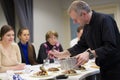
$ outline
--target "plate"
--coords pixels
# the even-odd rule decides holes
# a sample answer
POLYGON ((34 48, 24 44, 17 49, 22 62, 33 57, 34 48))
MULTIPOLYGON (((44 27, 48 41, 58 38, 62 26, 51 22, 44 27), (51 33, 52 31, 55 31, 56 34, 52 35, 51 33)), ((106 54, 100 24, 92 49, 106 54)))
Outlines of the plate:
POLYGON ((68 76, 75 76, 81 74, 81 71, 79 70, 75 70, 76 72, 77 73, 67 74, 63 73, 66 71, 61 72, 64 74, 68 76))
POLYGON ((49 67, 47 71, 52 72, 57 72, 61 70, 59 68, 51 67, 50 69, 49 67))
POLYGON ((24 74, 24 71, 19 70, 21 71, 17 70, 19 71, 14 71, 14 74, 24 74))
POLYGON ((48 79, 52 79, 59 75, 58 73, 48 72, 48 75, 44 75, 38 76, 34 74, 37 72, 33 72, 33 73, 30 74, 32 75, 28 75, 32 78, 45 79, 45 80, 48 79))
POLYGON ((79 74, 77 73, 73 73, 75 74, 66 74, 64 75, 71 76, 75 76, 79 74))
POLYGON ((39 76, 35 75, 30 75, 31 77, 40 78, 44 78, 52 76, 53 75, 43 75, 39 76))
POLYGON ((52 79, 56 77, 56 76, 51 75, 41 76, 30 75, 31 79, 30 77, 30 80, 43 80, 52 79))

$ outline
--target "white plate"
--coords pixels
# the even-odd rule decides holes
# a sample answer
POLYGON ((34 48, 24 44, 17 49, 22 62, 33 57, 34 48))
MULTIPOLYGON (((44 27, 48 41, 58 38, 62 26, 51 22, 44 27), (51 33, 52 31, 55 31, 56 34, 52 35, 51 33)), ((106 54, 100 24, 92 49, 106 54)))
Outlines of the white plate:
MULTIPOLYGON (((80 75, 81 73, 81 71, 79 70, 74 70, 77 72, 73 74, 66 74, 64 75, 73 76, 80 75)), ((62 71, 63 75, 64 73, 64 71, 66 70, 62 71)))
POLYGON ((59 75, 59 71, 58 73, 51 72, 48 72, 48 75, 42 76, 37 76, 33 74, 37 72, 34 72, 29 75, 31 78, 44 79, 50 79, 54 78, 59 75))

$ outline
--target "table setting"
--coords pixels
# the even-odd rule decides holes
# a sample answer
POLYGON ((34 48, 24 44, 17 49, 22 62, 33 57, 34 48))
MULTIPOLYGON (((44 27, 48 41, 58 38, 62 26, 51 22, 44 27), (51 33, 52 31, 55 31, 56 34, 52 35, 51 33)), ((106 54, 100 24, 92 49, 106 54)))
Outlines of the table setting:
POLYGON ((42 72, 41 67, 43 67, 43 64, 35 65, 26 65, 25 69, 23 70, 18 71, 14 71, 10 70, 6 71, 6 73, 0 73, 0 79, 2 80, 50 80, 48 79, 57 80, 61 79, 65 80, 63 79, 68 80, 81 80, 88 76, 93 75, 99 73, 99 67, 95 65, 94 60, 90 60, 85 64, 79 67, 75 66, 76 62, 76 59, 73 57, 65 59, 58 61, 60 60, 57 60, 58 62, 46 64, 47 63, 44 63, 44 67, 45 71, 43 70, 42 72), (21 79, 15 79, 15 77, 17 78, 17 77, 21 79), (14 76, 14 79, 13 78, 14 76))

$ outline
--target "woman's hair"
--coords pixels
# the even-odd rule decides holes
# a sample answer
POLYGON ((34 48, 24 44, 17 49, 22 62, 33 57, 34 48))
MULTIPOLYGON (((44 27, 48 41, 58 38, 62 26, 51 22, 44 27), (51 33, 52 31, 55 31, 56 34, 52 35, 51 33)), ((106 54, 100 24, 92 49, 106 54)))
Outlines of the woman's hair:
POLYGON ((18 39, 21 34, 22 34, 23 30, 30 30, 28 28, 24 27, 20 28, 18 31, 18 35, 17 33, 18 39))
POLYGON ((92 10, 91 9, 89 5, 85 2, 80 0, 75 0, 75 2, 74 0, 70 6, 69 6, 68 10, 68 14, 73 10, 79 15, 81 15, 81 11, 84 10, 88 13, 92 10))
POLYGON ((46 40, 47 42, 48 38, 50 38, 51 35, 53 35, 58 38, 58 33, 55 31, 48 31, 46 34, 46 40))
POLYGON ((9 25, 4 25, 1 27, 0 34, 0 40, 2 40, 2 37, 8 32, 12 30, 14 31, 12 27, 9 25))

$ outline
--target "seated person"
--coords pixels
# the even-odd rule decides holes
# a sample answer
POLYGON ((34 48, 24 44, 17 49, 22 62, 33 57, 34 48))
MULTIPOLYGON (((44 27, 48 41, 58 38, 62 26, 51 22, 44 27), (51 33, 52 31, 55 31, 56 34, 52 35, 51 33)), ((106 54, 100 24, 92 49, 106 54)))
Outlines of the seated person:
POLYGON ((70 43, 70 47, 73 47, 76 43, 77 45, 77 43, 80 39, 81 36, 83 32, 83 29, 80 25, 77 29, 77 37, 71 40, 70 43))
MULTIPOLYGON (((42 43, 40 46, 40 47, 37 60, 38 62, 38 63, 42 64, 44 59, 46 59, 49 51, 53 49, 54 48, 56 50, 61 52, 62 50, 63 52, 63 49, 61 45, 58 41, 58 33, 54 31, 48 31, 46 34, 46 42, 42 43)), ((50 59, 50 63, 54 62, 54 60, 52 59, 50 59)))
POLYGON ((3 25, 5 26, 2 26, 0 33, 0 39, 1 37, 0 42, 0 74, 2 72, 6 72, 8 70, 23 70, 25 66, 25 64, 22 64, 21 61, 21 57, 19 48, 17 44, 15 43, 14 42, 14 31, 11 26, 7 25, 3 25))
POLYGON ((36 55, 34 47, 29 41, 30 37, 29 29, 24 27, 25 28, 20 28, 18 32, 18 36, 19 40, 20 40, 18 44, 19 46, 22 58, 22 63, 24 63, 28 64, 33 65, 37 64, 36 57, 36 55))

